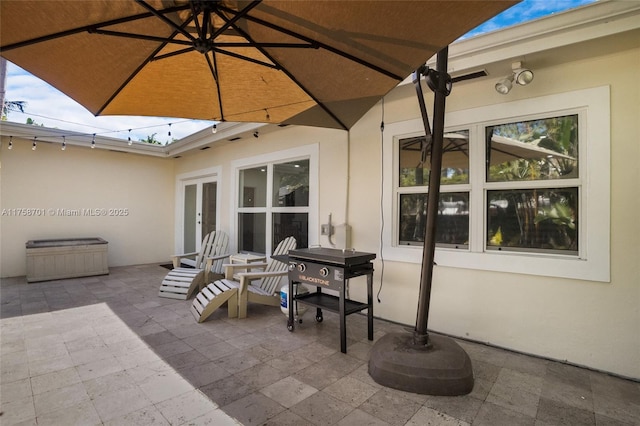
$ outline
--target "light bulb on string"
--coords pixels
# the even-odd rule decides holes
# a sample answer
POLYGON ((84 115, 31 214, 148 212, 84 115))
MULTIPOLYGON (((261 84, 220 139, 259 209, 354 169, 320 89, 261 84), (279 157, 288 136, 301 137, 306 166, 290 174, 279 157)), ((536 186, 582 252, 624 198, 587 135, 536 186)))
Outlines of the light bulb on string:
POLYGON ((171 137, 171 123, 168 124, 169 127, 168 136, 171 137))
POLYGON ((64 151, 66 150, 66 137, 64 136, 62 136, 63 140, 61 150, 64 151))
POLYGON ((132 129, 129 129, 128 144, 130 146, 132 145, 131 132, 132 129))
POLYGON ((14 137, 10 136, 9 139, 8 149, 11 150, 12 150, 13 146, 12 139, 14 137))
POLYGON ((91 148, 94 149, 96 145, 95 139, 96 135, 94 132, 93 137, 91 143, 91 148))
POLYGON ((267 109, 265 109, 266 115, 266 121, 270 121, 270 117, 269 113, 267 109))
POLYGON ((212 129, 212 133, 215 134, 217 133, 217 124, 213 124, 212 129))
POLYGON ((37 148, 37 137, 34 136, 32 147, 32 149, 34 152, 37 148))

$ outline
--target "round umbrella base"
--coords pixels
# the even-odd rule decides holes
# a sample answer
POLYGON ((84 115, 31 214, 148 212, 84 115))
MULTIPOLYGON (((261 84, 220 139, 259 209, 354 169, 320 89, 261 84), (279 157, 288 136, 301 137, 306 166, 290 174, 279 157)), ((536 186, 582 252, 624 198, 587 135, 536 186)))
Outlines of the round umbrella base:
POLYGON ((378 340, 373 347, 370 354, 369 373, 376 382, 385 386, 409 392, 421 394, 448 396, 455 396, 468 394, 472 391, 474 383, 471 360, 467 354, 453 339, 442 336, 429 336, 431 347, 418 346, 413 344, 413 336, 408 333, 390 333, 378 340))

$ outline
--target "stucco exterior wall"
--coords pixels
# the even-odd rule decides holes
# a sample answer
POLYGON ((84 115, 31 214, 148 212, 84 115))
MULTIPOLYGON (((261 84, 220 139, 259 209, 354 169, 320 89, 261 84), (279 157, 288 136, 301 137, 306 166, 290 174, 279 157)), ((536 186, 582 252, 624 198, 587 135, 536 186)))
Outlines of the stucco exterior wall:
MULTIPOLYGON (((589 59, 535 69, 535 80, 530 86, 515 89, 507 96, 497 94, 493 88, 494 78, 456 85, 447 100, 447 112, 502 102, 607 85, 611 87, 611 282, 607 283, 442 267, 435 267, 429 324, 429 329, 495 345, 640 379, 640 251, 638 247, 640 199, 638 189, 640 185, 640 145, 637 141, 640 128, 640 83, 637 78, 640 51, 636 49, 589 59)), ((380 211, 381 163, 392 158, 381 158, 380 139, 381 104, 377 104, 351 131, 351 169, 349 218, 354 227, 354 244, 359 250, 379 252, 380 215, 374 213, 380 211)), ((415 325, 420 275, 420 264, 385 261, 381 303, 375 303, 375 315, 411 326, 415 325)), ((385 124, 420 117, 413 85, 395 89, 384 101, 385 124)), ((381 262, 376 260, 375 290, 380 286, 381 262)), ((384 176, 383 190, 392 191, 391 176, 384 176)), ((365 292, 354 285, 352 295, 363 300, 365 292)), ((387 216, 384 227, 395 226, 387 216)))
POLYGON ((13 139, 13 150, 7 150, 7 138, 3 137, 3 146, 0 152, 0 208, 5 213, 0 217, 1 247, 1 264, 0 277, 25 276, 26 260, 25 244, 28 240, 41 239, 85 237, 100 237, 108 241, 108 263, 110 267, 168 261, 173 251, 174 202, 173 165, 171 160, 159 158, 72 146, 63 151, 58 144, 39 142, 36 151, 31 150, 31 141, 13 139), (41 210, 31 217, 11 210, 24 208, 41 210), (106 213, 97 209, 106 209, 106 213))
MULTIPOLYGON (((237 238, 234 234, 233 222, 235 218, 233 201, 237 190, 234 185, 235 179, 232 163, 237 160, 289 150, 297 147, 317 144, 319 151, 318 167, 319 171, 318 182, 318 210, 317 215, 319 223, 310 223, 310 227, 316 226, 318 237, 314 240, 310 237, 309 245, 317 244, 328 245, 327 237, 320 237, 319 225, 326 222, 331 212, 333 224, 345 222, 348 172, 348 135, 346 131, 295 126, 290 126, 271 131, 260 131, 259 139, 245 134, 242 139, 218 146, 215 145, 210 149, 175 160, 176 175, 187 174, 215 167, 221 167, 218 186, 223 201, 220 207, 220 229, 230 234, 232 251, 236 249, 237 238)), ((177 222, 176 227, 182 226, 177 222)))

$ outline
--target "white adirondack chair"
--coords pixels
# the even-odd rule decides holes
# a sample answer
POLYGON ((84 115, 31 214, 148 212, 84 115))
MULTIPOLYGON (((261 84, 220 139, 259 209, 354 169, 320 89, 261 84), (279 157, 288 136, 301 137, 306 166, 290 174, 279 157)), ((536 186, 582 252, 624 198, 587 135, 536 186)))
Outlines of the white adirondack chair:
POLYGON ((202 289, 205 283, 209 283, 209 274, 222 274, 223 270, 224 259, 229 257, 228 248, 228 235, 222 231, 213 231, 205 236, 199 252, 189 253, 172 256, 173 265, 174 269, 166 275, 160 287, 159 296, 164 297, 185 300, 189 298, 197 288, 202 289), (195 256, 194 268, 187 268, 181 267, 181 259, 195 256))
MULTIPOLYGON (((274 306, 280 306, 279 284, 283 275, 287 275, 288 264, 272 259, 266 263, 225 264, 225 278, 214 282, 205 287, 195 298, 192 305, 191 311, 198 322, 203 322, 218 308, 228 301, 228 317, 246 318, 248 302, 252 302, 274 306), (234 273, 238 280, 234 279, 234 273)), ((272 255, 285 255, 292 249, 296 248, 297 243, 294 237, 287 237, 279 243, 272 255)))

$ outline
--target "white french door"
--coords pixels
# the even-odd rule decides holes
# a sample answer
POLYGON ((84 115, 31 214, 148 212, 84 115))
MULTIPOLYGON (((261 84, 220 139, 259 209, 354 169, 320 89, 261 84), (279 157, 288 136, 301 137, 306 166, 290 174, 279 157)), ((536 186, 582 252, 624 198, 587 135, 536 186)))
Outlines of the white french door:
POLYGON ((206 177, 202 178, 184 180, 182 192, 183 196, 183 247, 184 253, 195 252, 199 250, 203 237, 216 229, 217 221, 217 196, 218 190, 216 177, 206 177))

